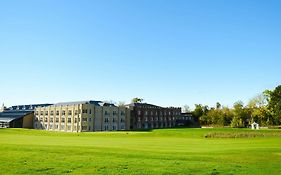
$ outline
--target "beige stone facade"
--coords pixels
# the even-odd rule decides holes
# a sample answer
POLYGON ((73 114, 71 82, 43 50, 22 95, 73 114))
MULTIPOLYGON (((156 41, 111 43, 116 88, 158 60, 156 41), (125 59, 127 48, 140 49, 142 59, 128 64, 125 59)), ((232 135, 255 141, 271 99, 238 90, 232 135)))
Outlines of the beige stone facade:
POLYGON ((111 104, 105 103, 98 101, 85 101, 87 102, 82 102, 60 103, 45 107, 39 107, 35 109, 35 113, 34 128, 37 129, 58 131, 73 132, 80 132, 103 131, 108 131, 129 130, 130 124, 130 113, 128 108, 122 107, 117 107, 111 104))

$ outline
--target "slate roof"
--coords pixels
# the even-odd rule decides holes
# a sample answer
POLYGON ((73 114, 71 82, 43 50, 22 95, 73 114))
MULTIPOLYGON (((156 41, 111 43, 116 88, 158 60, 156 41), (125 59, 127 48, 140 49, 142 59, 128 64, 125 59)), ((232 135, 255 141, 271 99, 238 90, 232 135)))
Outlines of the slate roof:
POLYGON ((48 106, 53 104, 31 104, 27 105, 18 105, 12 106, 6 109, 9 110, 19 110, 28 111, 32 111, 35 109, 33 108, 39 107, 43 107, 48 106))
POLYGON ((128 106, 137 107, 141 107, 156 108, 163 108, 161 107, 156 105, 145 103, 132 103, 125 105, 128 106))
POLYGON ((67 102, 62 102, 51 105, 54 106, 65 106, 69 105, 69 106, 73 105, 86 104, 92 104, 96 106, 116 106, 113 104, 101 101, 96 101, 90 100, 88 101, 83 101, 67 102))
POLYGON ((149 108, 157 108, 158 109, 163 108, 168 109, 169 108, 169 109, 173 108, 171 109, 176 108, 178 107, 176 107, 163 107, 151 104, 145 103, 131 103, 124 106, 126 106, 131 107, 129 106, 134 107, 149 108))

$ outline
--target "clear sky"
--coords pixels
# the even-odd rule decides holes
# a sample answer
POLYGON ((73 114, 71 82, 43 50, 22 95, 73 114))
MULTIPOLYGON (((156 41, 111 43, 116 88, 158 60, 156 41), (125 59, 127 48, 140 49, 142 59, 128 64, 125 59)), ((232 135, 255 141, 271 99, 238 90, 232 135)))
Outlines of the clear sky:
POLYGON ((267 89, 272 89, 281 83, 281 0, 275 0, 164 0, 75 0, 24 0, 1 0, 0 5, 0 103, 4 103, 8 106, 12 105, 38 103, 53 103, 66 101, 93 100, 108 100, 129 102, 134 97, 142 97, 146 102, 164 106, 182 106, 186 104, 192 107, 196 102, 213 106, 218 101, 225 105, 231 106, 236 101, 241 100, 246 103, 251 98, 267 89))

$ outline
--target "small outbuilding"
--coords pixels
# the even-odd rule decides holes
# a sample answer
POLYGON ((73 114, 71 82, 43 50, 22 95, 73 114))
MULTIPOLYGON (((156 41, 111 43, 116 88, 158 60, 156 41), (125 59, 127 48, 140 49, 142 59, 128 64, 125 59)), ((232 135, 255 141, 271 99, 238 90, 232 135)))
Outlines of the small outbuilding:
POLYGON ((259 128, 259 124, 255 122, 251 124, 251 127, 253 130, 256 129, 258 130, 259 128))

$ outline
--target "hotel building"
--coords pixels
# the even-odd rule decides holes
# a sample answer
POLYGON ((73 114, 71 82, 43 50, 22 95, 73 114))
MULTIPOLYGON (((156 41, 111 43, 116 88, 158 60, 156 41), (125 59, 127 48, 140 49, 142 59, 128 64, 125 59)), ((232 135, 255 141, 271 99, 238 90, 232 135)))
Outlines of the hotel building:
POLYGON ((114 105, 109 103, 105 103, 101 101, 80 101, 82 102, 59 103, 49 106, 43 107, 39 107, 35 108, 35 113, 34 128, 37 129, 58 131, 75 132, 107 131, 129 130, 130 122, 130 113, 128 108, 122 107, 118 107, 114 105))
POLYGON ((130 109, 130 129, 136 130, 143 129, 165 128, 171 128, 176 126, 176 118, 180 116, 181 114, 181 108, 169 107, 162 107, 150 104, 144 103, 132 103, 125 106, 130 109))

